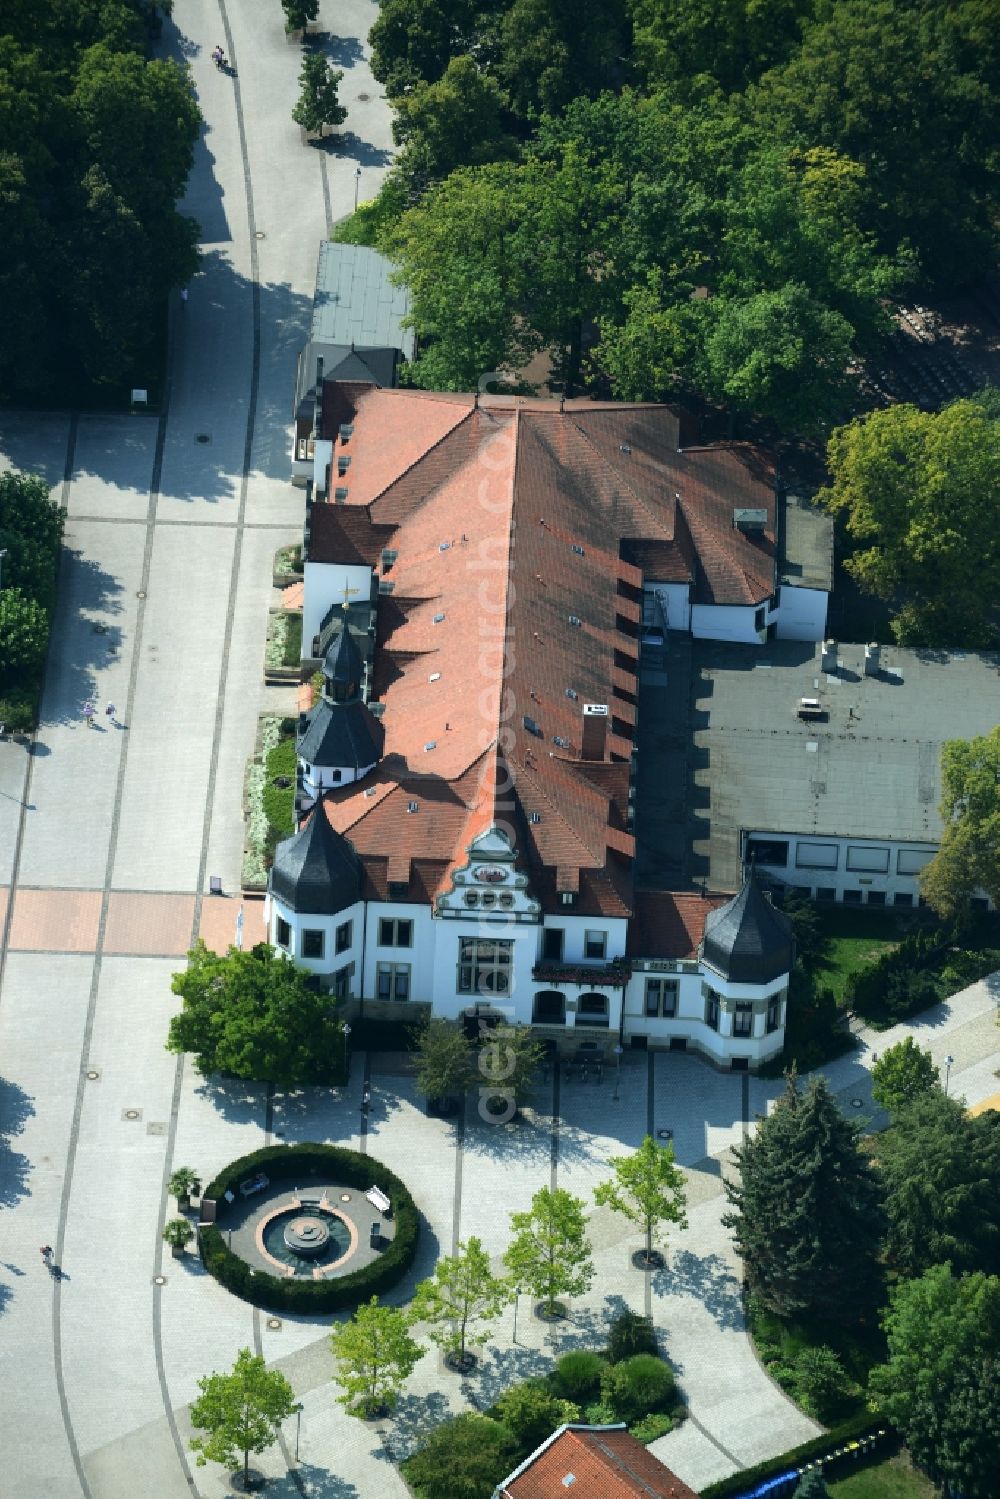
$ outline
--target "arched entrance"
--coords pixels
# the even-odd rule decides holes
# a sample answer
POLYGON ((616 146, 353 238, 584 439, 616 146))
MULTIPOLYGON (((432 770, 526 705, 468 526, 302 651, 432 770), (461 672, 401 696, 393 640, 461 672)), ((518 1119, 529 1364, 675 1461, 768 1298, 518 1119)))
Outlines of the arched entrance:
POLYGON ((532 1020, 534 1024, 565 1025, 565 996, 560 991, 552 990, 538 991, 534 996, 532 1020))

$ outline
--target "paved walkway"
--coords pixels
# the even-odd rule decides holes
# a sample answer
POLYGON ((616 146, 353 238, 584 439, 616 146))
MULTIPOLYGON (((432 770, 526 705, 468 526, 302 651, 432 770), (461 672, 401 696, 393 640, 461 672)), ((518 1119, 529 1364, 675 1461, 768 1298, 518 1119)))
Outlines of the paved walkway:
MULTIPOLYGON (((617 1102, 612 1083, 559 1085, 516 1127, 486 1128, 471 1111, 463 1130, 422 1113, 408 1078, 374 1065, 370 1116, 359 1112, 365 1059, 357 1056, 346 1088, 271 1096, 266 1088, 208 1085, 163 1048, 178 960, 198 933, 221 951, 234 936, 238 899, 206 897, 209 875, 239 888, 242 777, 260 711, 278 700, 260 683, 273 551, 301 532, 301 494, 287 483, 288 414, 295 355, 306 336, 317 244, 330 220, 351 209, 357 159, 363 198, 375 191, 389 154, 388 113, 364 61, 373 0, 323 0, 323 16, 344 33, 330 49, 346 73, 350 161, 302 144, 288 117, 302 51, 284 40, 280 9, 249 0, 178 0, 163 45, 189 59, 206 117, 187 204, 203 225, 203 268, 172 324, 172 391, 163 419, 0 413, 0 462, 45 471, 68 512, 66 555, 40 731, 31 754, 7 740, 0 745, 0 1227, 0 1428, 3 1499, 165 1499, 225 1493, 225 1474, 190 1463, 186 1409, 202 1376, 250 1345, 287 1372, 304 1407, 297 1443, 293 1424, 262 1461, 273 1493, 339 1499, 406 1493, 392 1463, 449 1409, 486 1404, 511 1378, 546 1366, 559 1347, 599 1343, 608 1318, 623 1304, 653 1311, 693 1415, 656 1448, 695 1487, 799 1440, 813 1429, 757 1367, 742 1328, 736 1264, 720 1220, 729 1151, 778 1086, 715 1073, 686 1056, 627 1057, 617 1102), (630 1267, 633 1237, 606 1211, 593 1214, 597 1286, 559 1330, 540 1326, 521 1302, 516 1341, 510 1312, 477 1374, 460 1382, 427 1353, 396 1416, 376 1429, 351 1420, 333 1400, 325 1320, 270 1319, 223 1292, 192 1257, 173 1261, 161 1242, 169 1172, 190 1163, 207 1178, 228 1160, 271 1139, 327 1139, 375 1153, 407 1179, 427 1219, 422 1251, 400 1301, 440 1254, 475 1232, 499 1257, 510 1212, 552 1179, 588 1196, 612 1154, 634 1146, 649 1127, 670 1126, 690 1183, 690 1226, 673 1247, 666 1272, 648 1277, 630 1267), (115 702, 118 723, 87 730, 79 714, 85 701, 115 702), (208 56, 220 41, 238 68, 235 82, 218 75, 208 56), (52 1242, 63 1277, 52 1282, 37 1260, 40 1243, 52 1242)), ((979 985, 913 1028, 955 1059, 949 1084, 974 1100, 996 1091, 995 993, 979 985)), ((867 1053, 831 1068, 838 1089, 864 1098, 867 1053)), ((246 903, 244 943, 259 933, 260 903, 246 903)))

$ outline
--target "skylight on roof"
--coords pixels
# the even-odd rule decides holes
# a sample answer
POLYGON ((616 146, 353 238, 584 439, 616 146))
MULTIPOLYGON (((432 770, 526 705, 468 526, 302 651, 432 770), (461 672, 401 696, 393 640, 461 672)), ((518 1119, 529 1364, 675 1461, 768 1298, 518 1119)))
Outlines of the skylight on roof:
POLYGON ((572 550, 576 555, 583 556, 585 555, 585 550, 583 546, 579 544, 573 543, 572 546, 572 550))
POLYGON ((567 687, 565 690, 565 696, 574 701, 578 700, 579 695, 576 690, 571 687, 567 687))
POLYGON ((619 450, 622 454, 626 454, 626 455, 631 453, 631 446, 626 443, 619 443, 619 450))
POLYGON ((532 811, 529 815, 529 822, 536 825, 541 823, 542 818, 540 812, 536 811, 532 811))
POLYGON ((433 623, 437 624, 444 621, 446 617, 445 613, 441 612, 434 615, 433 618, 433 623))
POLYGON ((537 737, 542 738, 544 737, 542 730, 537 723, 532 717, 525 715, 522 720, 523 726, 527 731, 537 737))
POLYGON ((568 621, 572 627, 580 627, 582 622, 580 618, 573 614, 568 615, 568 621))
POLYGON ((444 552, 451 548, 451 544, 449 541, 444 541, 439 544, 439 552, 444 552))
POLYGON ((440 672, 436 671, 436 672, 431 673, 428 680, 432 683, 440 680, 441 676, 440 672))
POLYGON ((414 801, 409 801, 407 804, 407 812, 412 814, 418 812, 418 803, 414 801))
POLYGON ((559 735, 555 735, 553 737, 553 741, 559 748, 570 748, 570 741, 559 735))
POLYGON ((428 752, 436 748, 437 742, 435 741, 427 741, 423 747, 425 752, 428 752))

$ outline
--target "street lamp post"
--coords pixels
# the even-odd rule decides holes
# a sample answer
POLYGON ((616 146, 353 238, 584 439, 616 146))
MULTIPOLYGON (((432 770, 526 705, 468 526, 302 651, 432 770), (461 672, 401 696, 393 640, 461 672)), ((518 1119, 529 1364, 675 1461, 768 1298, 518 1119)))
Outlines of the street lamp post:
POLYGON ((358 164, 355 169, 355 182, 354 205, 354 210, 356 213, 358 206, 359 187, 361 174, 361 168, 358 164))
POLYGON ((514 1299, 513 1304, 514 1310, 512 1343, 517 1344, 517 1328, 518 1302, 521 1292, 521 1288, 517 1285, 514 1289, 514 1299))
POLYGON ((954 1057, 949 1053, 945 1058, 946 1073, 944 1091, 946 1097, 948 1094, 949 1088, 950 1072, 954 1062, 954 1057))
POLYGON ((621 1061, 624 1050, 623 1045, 619 1044, 614 1048, 616 1060, 616 1068, 615 1087, 613 1097, 613 1101, 618 1102, 620 1097, 620 1083, 621 1061))
POLYGON ((299 1402, 294 1407, 296 1418, 295 1457, 296 1466, 299 1461, 299 1442, 300 1436, 301 1416, 303 1408, 303 1403, 299 1402))

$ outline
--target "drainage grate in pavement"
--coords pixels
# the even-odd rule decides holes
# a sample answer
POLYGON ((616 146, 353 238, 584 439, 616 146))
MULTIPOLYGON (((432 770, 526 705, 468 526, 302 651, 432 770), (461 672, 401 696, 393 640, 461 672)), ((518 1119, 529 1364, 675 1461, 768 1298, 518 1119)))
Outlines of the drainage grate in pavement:
POLYGON ((196 434, 194 439, 197 444, 207 445, 207 444, 211 443, 211 434, 209 433, 202 432, 196 434))
POLYGON ((167 1284, 167 1277, 161 1274, 153 1277, 151 1282, 155 1285, 160 1286, 167 1284))
POLYGON ((279 1330, 282 1326, 281 1318, 271 1317, 267 1319, 266 1325, 269 1330, 279 1330))
POLYGON ((133 1108, 129 1108, 122 1111, 121 1117, 124 1122, 134 1122, 142 1120, 142 1109, 133 1108))
POLYGON ((99 635, 103 635, 107 633, 109 628, 107 624, 99 622, 92 623, 92 632, 99 635))
POLYGON ((147 1122, 146 1134, 150 1136, 165 1136, 167 1132, 167 1124, 164 1122, 147 1122))
POLYGON ((264 240, 266 237, 266 232, 258 230, 259 231, 255 231, 255 239, 260 240, 264 240))
POLYGON ((99 1069, 92 1068, 87 1070, 86 1075, 87 1080, 94 1081, 99 1080, 101 1075, 99 1069))
POLYGON ((371 97, 370 94, 362 92, 364 93, 360 93, 356 96, 358 102, 369 102, 371 97))

